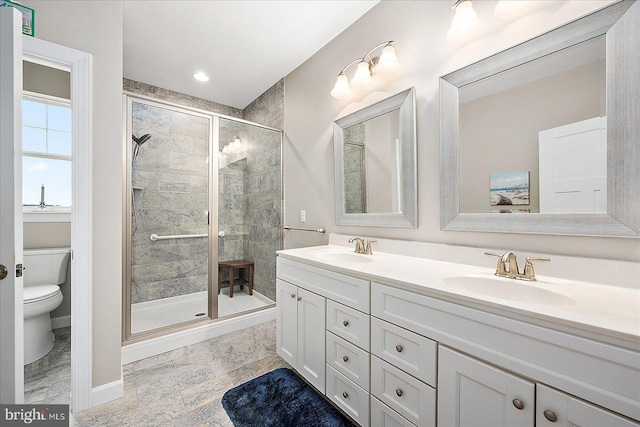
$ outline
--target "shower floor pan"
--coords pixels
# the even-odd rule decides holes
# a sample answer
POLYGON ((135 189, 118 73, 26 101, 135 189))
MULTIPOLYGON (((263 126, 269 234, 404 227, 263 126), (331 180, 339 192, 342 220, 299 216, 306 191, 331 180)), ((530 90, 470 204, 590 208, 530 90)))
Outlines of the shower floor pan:
MULTIPOLYGON (((137 333, 179 323, 198 318, 197 314, 202 313, 206 316, 207 310, 207 291, 195 293, 162 299, 132 304, 131 309, 131 333, 137 333)), ((235 286, 233 299, 228 297, 228 288, 223 288, 218 297, 219 318, 275 304, 274 302, 254 290, 252 297, 235 286)))

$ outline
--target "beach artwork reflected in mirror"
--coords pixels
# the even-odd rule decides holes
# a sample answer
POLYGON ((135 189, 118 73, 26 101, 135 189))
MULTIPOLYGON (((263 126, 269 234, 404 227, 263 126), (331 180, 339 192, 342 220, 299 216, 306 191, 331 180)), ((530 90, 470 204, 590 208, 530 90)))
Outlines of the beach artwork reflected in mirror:
POLYGON ((529 188, 530 174, 528 170, 525 172, 516 172, 492 174, 490 180, 490 206, 497 206, 529 205, 530 195, 529 188))

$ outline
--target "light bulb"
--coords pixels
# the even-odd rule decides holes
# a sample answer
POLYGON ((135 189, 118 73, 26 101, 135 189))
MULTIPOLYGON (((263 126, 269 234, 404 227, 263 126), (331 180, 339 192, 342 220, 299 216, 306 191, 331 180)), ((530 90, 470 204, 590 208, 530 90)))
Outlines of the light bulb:
POLYGON ((334 98, 339 99, 345 99, 349 97, 351 93, 348 81, 346 76, 342 72, 337 78, 336 82, 333 89, 331 90, 331 94, 334 98))
POLYGON ((226 153, 225 154, 229 152, 229 146, 228 144, 224 146, 222 150, 222 153, 226 153))
POLYGON ((205 82, 209 81, 209 78, 205 73, 201 72, 197 72, 192 75, 192 77, 196 80, 201 82, 205 82))
POLYGON ((394 47, 389 43, 383 50, 378 63, 376 66, 376 72, 384 74, 388 74, 392 73, 396 71, 398 67, 398 63, 397 58, 394 47))
POLYGON ((239 149, 241 146, 241 142, 240 138, 236 136, 233 141, 230 145, 235 149, 239 149))
POLYGON ((364 87, 372 83, 372 79, 369 67, 369 63, 365 61, 361 61, 358 65, 357 69, 350 83, 355 87, 359 88, 364 87))
POLYGON ((476 32, 479 27, 479 21, 473 7, 471 0, 464 0, 456 6, 454 16, 451 27, 447 34, 447 39, 453 42, 462 41, 468 38, 476 32))
POLYGON ((533 1, 529 0, 499 0, 494 9, 494 16, 501 18, 510 18, 521 14, 533 4, 533 1))

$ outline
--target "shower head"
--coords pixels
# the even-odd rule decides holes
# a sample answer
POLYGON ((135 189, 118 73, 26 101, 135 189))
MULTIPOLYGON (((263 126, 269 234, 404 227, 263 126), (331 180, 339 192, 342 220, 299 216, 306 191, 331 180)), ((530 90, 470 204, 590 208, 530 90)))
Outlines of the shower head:
POLYGON ((133 159, 136 159, 139 152, 140 147, 151 138, 151 134, 145 134, 140 137, 136 137, 135 135, 132 135, 132 139, 136 144, 133 151, 133 159))
POLYGON ((145 134, 138 138, 133 135, 132 136, 133 141, 139 146, 143 145, 143 144, 151 138, 151 135, 149 134, 145 134))

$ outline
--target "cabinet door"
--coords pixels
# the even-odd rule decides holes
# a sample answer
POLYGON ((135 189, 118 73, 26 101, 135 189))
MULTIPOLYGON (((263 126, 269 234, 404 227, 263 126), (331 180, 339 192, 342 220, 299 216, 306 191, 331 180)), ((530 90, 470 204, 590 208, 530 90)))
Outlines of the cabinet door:
POLYGON ((438 384, 438 426, 473 427, 508 427, 525 426, 530 427, 534 426, 535 387, 533 383, 447 348, 440 346, 439 351, 438 384))
POLYGON ((276 346, 277 354, 283 358, 288 363, 294 367, 296 367, 298 355, 298 330, 297 311, 298 307, 297 296, 298 291, 297 287, 281 280, 276 279, 277 294, 276 298, 277 304, 277 315, 276 346))
POLYGON ((574 397, 550 388, 541 384, 537 384, 536 427, 567 427, 571 426, 584 427, 636 427, 640 425, 637 423, 595 406, 574 397))
POLYGON ((298 287, 298 352, 297 371, 323 394, 325 390, 325 338, 326 300, 325 298, 298 287))

